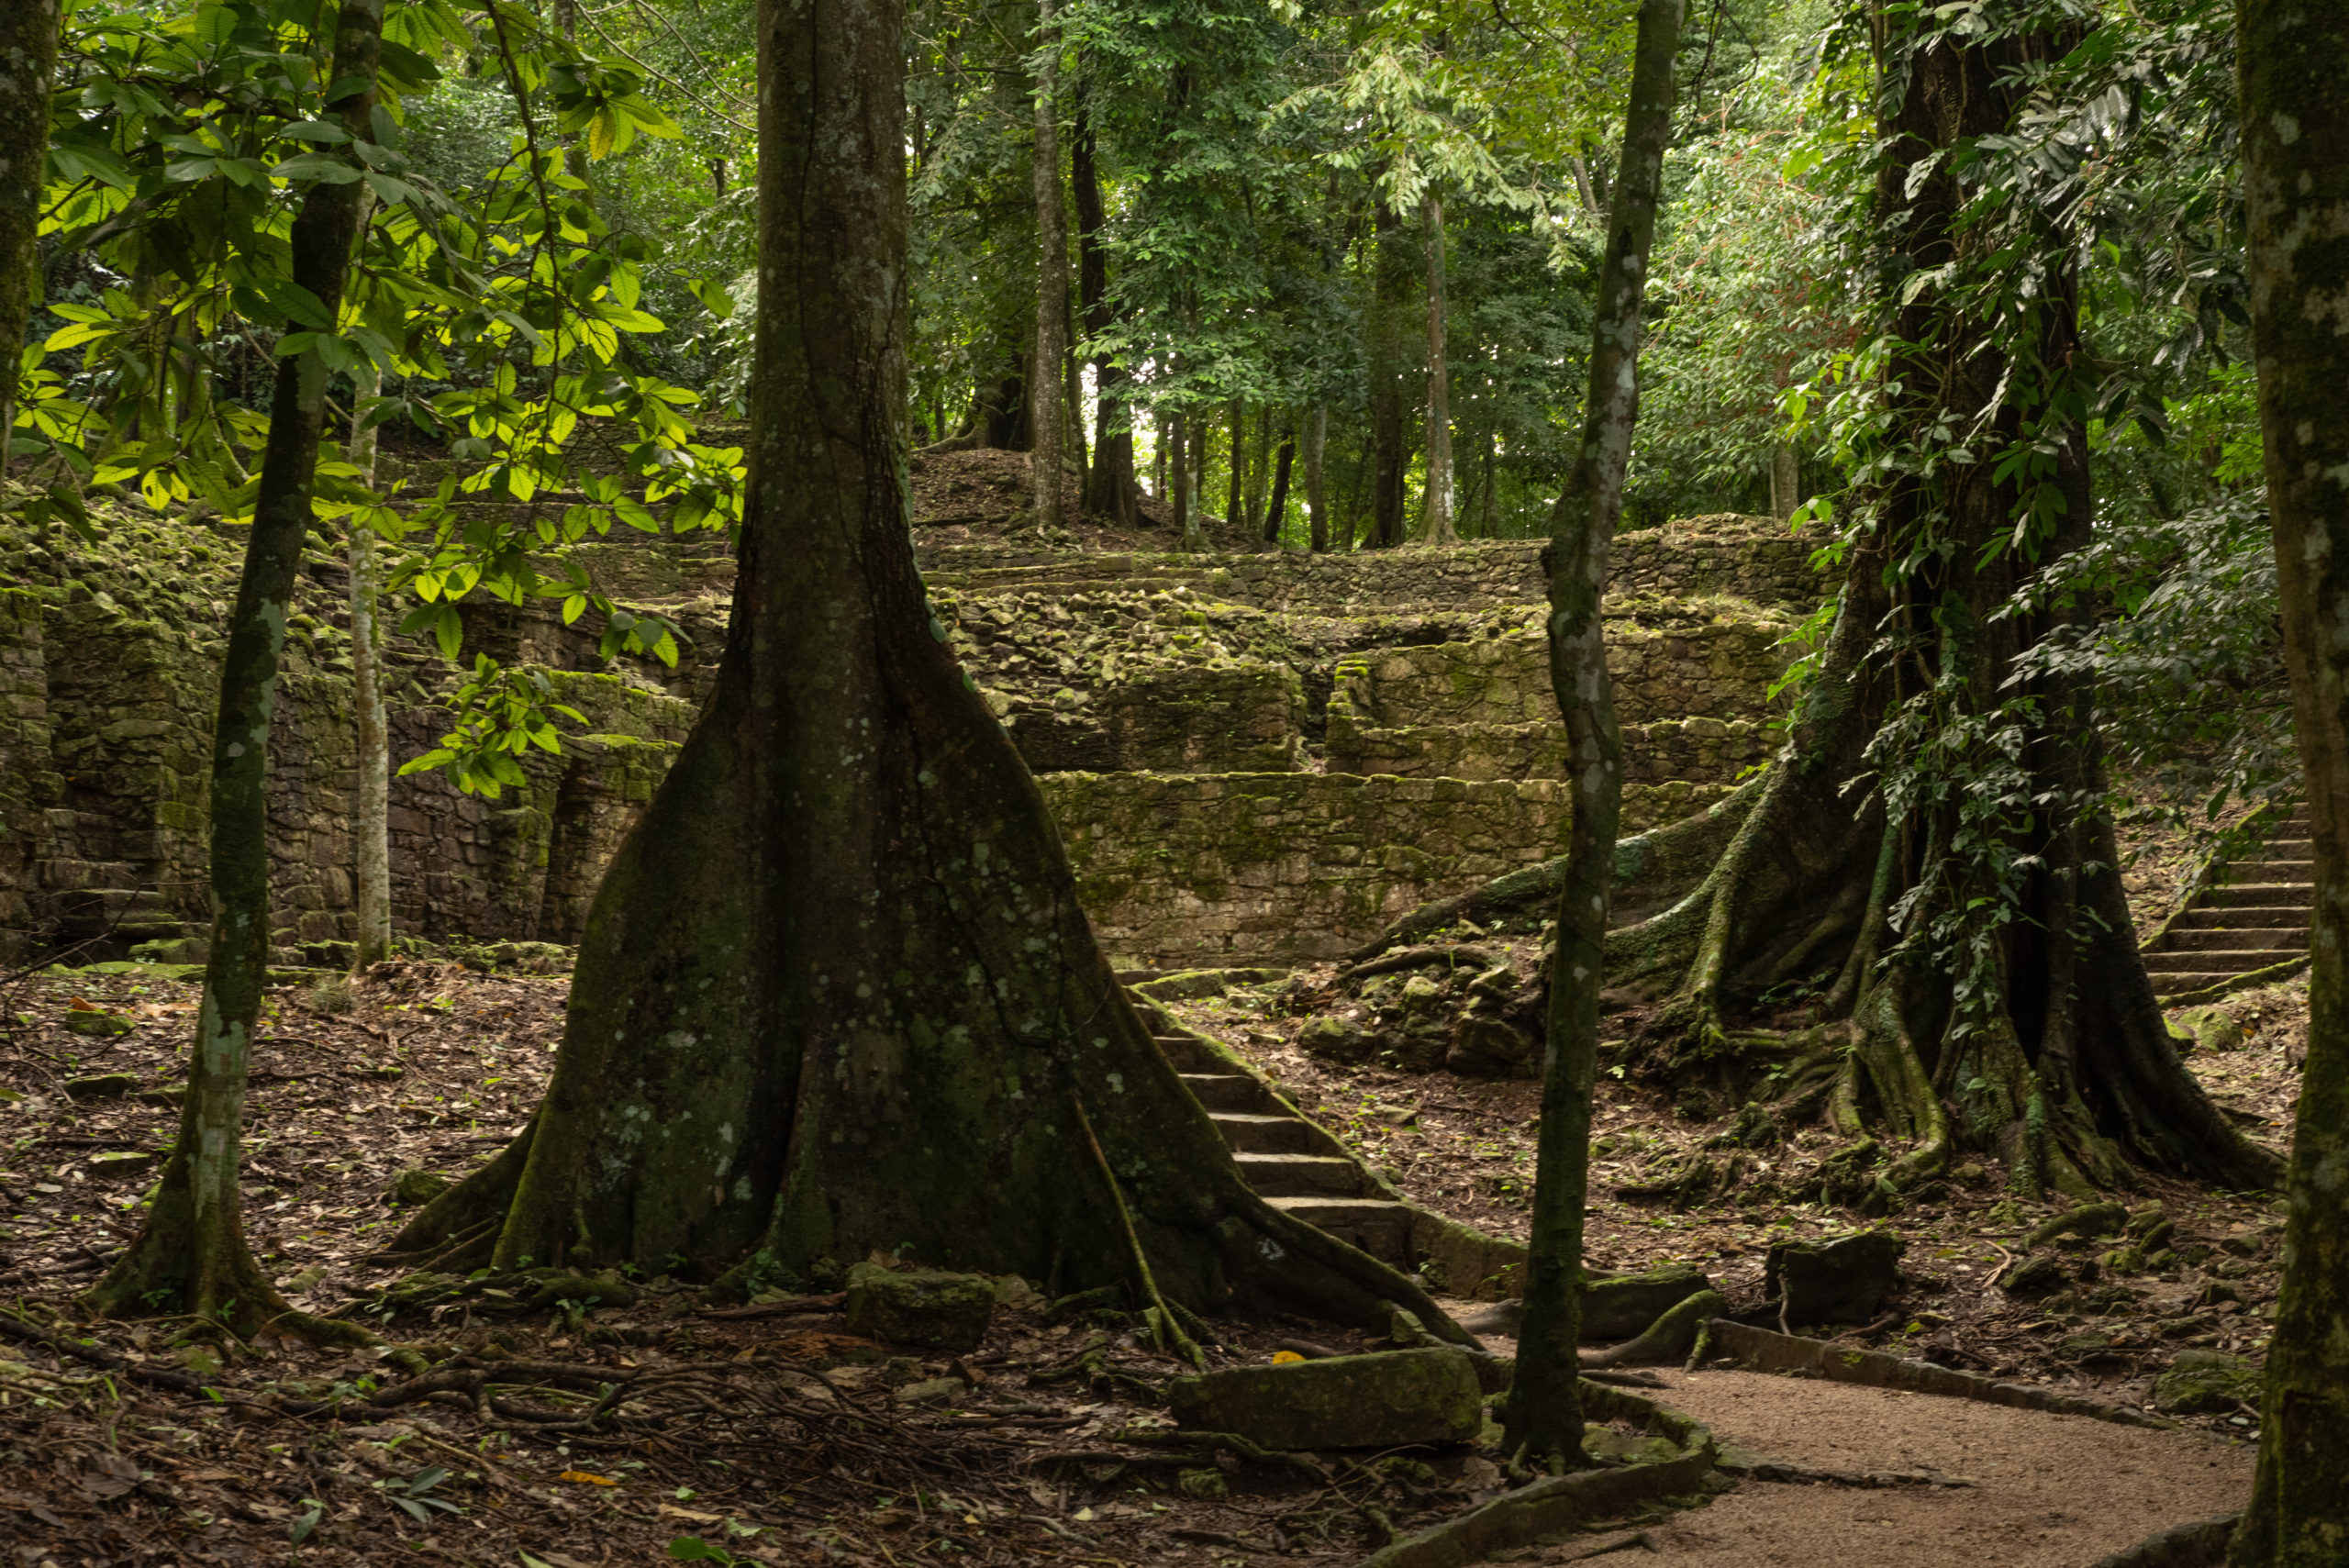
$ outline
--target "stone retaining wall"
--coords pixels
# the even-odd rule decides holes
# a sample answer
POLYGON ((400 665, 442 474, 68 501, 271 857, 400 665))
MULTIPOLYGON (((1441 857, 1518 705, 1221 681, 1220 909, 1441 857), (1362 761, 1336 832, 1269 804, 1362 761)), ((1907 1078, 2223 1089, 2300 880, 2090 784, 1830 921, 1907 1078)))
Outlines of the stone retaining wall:
MULTIPOLYGON (((1569 749, 1563 723, 1432 726, 1407 729, 1331 725, 1327 751, 1328 769, 1339 773, 1469 779, 1565 778, 1569 749)), ((1685 781, 1699 784, 1731 784, 1747 770, 1768 762, 1777 742, 1777 734, 1764 723, 1693 718, 1622 726, 1626 784, 1653 784, 1685 781)))

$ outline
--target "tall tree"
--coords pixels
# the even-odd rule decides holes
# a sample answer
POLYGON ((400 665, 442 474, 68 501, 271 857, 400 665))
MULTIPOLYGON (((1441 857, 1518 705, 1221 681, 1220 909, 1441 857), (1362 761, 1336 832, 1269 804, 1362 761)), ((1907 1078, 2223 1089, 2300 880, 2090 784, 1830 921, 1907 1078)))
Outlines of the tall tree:
POLYGON ((1317 553, 1327 551, 1330 545, 1324 466, 1328 423, 1328 405, 1317 401, 1306 415, 1302 441, 1308 521, 1308 549, 1317 553))
POLYGON ((1574 807, 1551 969, 1534 1205, 1518 1363, 1505 1418, 1506 1447, 1553 1470, 1581 1464, 1583 1424, 1577 1391, 1580 1277, 1603 957, 1622 783, 1622 748, 1608 672, 1601 606, 1638 406, 1637 375, 1643 295, 1675 96, 1675 68, 1684 0, 1642 0, 1620 169, 1614 184, 1597 300, 1583 432, 1575 465, 1555 508, 1548 552, 1550 613, 1546 628, 1552 683, 1567 728, 1574 807))
MULTIPOLYGON (((1123 391, 1129 376, 1113 353, 1097 349, 1093 355, 1097 406, 1093 448, 1082 502, 1085 510, 1130 528, 1140 521, 1133 438, 1123 391)), ((1080 76, 1074 94, 1071 166, 1077 225, 1080 310, 1085 336, 1098 341, 1110 333, 1115 321, 1108 295, 1108 256, 1103 235, 1107 216, 1088 99, 1090 82, 1080 76)))
POLYGON ((1459 542, 1454 520, 1455 484, 1452 440, 1445 316, 1446 278, 1444 214, 1441 195, 1431 188, 1423 201, 1426 287, 1427 332, 1426 491, 1422 536, 1427 543, 1446 545, 1459 542))
POLYGON ((61 23, 60 0, 12 0, 0 16, 0 477, 6 475, 17 384, 29 320, 39 285, 37 250, 50 132, 50 98, 61 23))
MULTIPOLYGON (((351 652, 352 718, 356 755, 352 813, 355 924, 352 968, 359 972, 391 956, 393 939, 388 824, 391 760, 387 708, 384 699, 381 602, 383 573, 379 539, 374 529, 355 516, 351 523, 347 544, 351 652)), ((380 393, 380 373, 370 359, 354 373, 353 435, 347 456, 370 488, 376 483, 378 437, 375 424, 360 422, 372 412, 368 406, 380 393)))
POLYGON ((2349 6, 2337 0, 2239 0, 2236 16, 2250 305, 2283 637, 2313 841, 2315 889, 2308 1037, 2289 1168, 2283 1276, 2268 1356, 2254 1496, 2231 1546, 2235 1568, 2319 1568, 2349 1555, 2349 112, 2341 93, 2349 73, 2349 6))
POLYGON ((1284 431, 1275 461, 1275 469, 1263 522, 1263 537, 1267 543, 1278 543, 1285 524, 1292 469, 1297 444, 1293 420, 1284 431))
MULTIPOLYGON (((294 1315, 259 1268, 242 1234, 238 1151, 250 1047, 258 1027, 270 953, 267 758, 280 660, 300 552, 314 524, 313 495, 326 413, 328 369, 314 345, 280 358, 250 534, 222 665, 210 778, 210 878, 214 920, 180 1132, 141 1232, 88 1298, 94 1308, 124 1315, 168 1310, 217 1322, 244 1336, 273 1324, 321 1337, 365 1339, 362 1330, 294 1315)), ((309 188, 287 243, 292 284, 314 298, 325 322, 337 317, 368 197, 364 183, 328 178, 309 188)), ((341 93, 331 110, 336 125, 353 141, 372 137, 384 0, 343 0, 336 22, 328 81, 341 93)))
POLYGON ((423 1210, 397 1242, 448 1267, 615 1265, 734 1275, 743 1286, 829 1276, 879 1247, 953 1267, 1023 1274, 1065 1290, 1130 1282, 1152 1309, 1286 1300, 1367 1324, 1400 1302, 1464 1339, 1409 1281, 1258 1198, 1124 996, 1092 935, 1055 828, 1029 771, 955 659, 915 565, 903 483, 907 311, 903 6, 896 0, 763 0, 760 7, 760 271, 748 497, 732 616, 713 695, 596 896, 551 1086, 527 1130, 501 1157, 423 1210))
POLYGON ((1372 297, 1367 317, 1373 525, 1369 543, 1379 549, 1401 544, 1404 539, 1406 483, 1409 460, 1408 428, 1403 393, 1402 312, 1408 274, 1401 222, 1383 200, 1375 209, 1372 247, 1372 297))
POLYGON ((1030 379, 1031 444, 1030 467, 1038 521, 1055 528, 1069 521, 1064 497, 1066 463, 1062 403, 1063 361, 1066 358, 1069 302, 1065 208, 1062 192, 1058 135, 1058 72, 1060 43, 1054 18, 1057 0, 1038 0, 1037 47, 1034 58, 1034 121, 1033 186, 1038 236, 1034 372, 1030 379))

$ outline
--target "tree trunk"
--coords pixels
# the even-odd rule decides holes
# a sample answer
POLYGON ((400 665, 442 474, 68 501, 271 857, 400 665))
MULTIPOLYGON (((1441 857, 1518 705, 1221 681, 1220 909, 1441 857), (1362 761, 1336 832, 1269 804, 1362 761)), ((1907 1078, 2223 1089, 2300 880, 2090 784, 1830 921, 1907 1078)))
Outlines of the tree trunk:
POLYGON ((1549 555, 1548 652, 1553 691, 1566 723, 1574 806, 1550 977, 1536 1184, 1518 1365, 1507 1408, 1505 1447, 1554 1471, 1582 1465, 1583 1422, 1577 1392, 1580 1276, 1604 946, 1622 784, 1622 749, 1608 672, 1601 606, 1637 409, 1636 363, 1642 334, 1641 313, 1665 148, 1670 135, 1682 0, 1642 0, 1620 165, 1595 306, 1585 422, 1576 459, 1554 511, 1549 555))
POLYGON ((1431 191, 1425 199, 1427 328, 1427 472, 1422 539, 1430 544, 1447 545, 1458 543, 1454 517, 1455 484, 1450 417, 1445 315, 1445 230, 1441 196, 1431 191))
POLYGON ((1171 456, 1165 459, 1171 471, 1171 499, 1174 521, 1182 550, 1192 550, 1199 548, 1199 535, 1193 514, 1196 502, 1190 474, 1191 445, 1188 439, 1188 420, 1179 409, 1172 414, 1167 425, 1167 440, 1171 447, 1171 456))
POLYGON ((2237 17, 2248 282, 2282 626, 2313 840, 2315 894, 2308 1042, 2290 1160, 2284 1273, 2269 1350, 2254 1496, 2230 1549, 2235 1568, 2312 1568, 2342 1560, 2349 1536, 2349 337, 2341 328, 2349 292, 2349 113, 2340 94, 2349 69, 2349 11, 2337 0, 2312 5, 2239 0, 2237 17))
POLYGON ((1211 547, 1205 527, 1203 501, 1211 459, 1214 423, 1195 409, 1185 417, 1184 426, 1190 435, 1183 464, 1188 500, 1183 521, 1183 548, 1188 551, 1205 551, 1211 547))
POLYGON ((1798 455, 1791 446, 1781 443, 1772 448, 1769 473, 1771 515, 1782 523, 1789 518, 1803 501, 1799 492, 1799 463, 1798 455))
POLYGON ((1486 539, 1494 537, 1497 505, 1497 482, 1496 464, 1497 433, 1488 428, 1485 435, 1482 456, 1482 486, 1480 505, 1480 537, 1486 539))
MULTIPOLYGON (((1915 285, 1920 275, 1976 264, 1947 149, 2010 128, 2026 68, 2077 41, 2061 31, 1968 44, 1925 23, 1888 23, 1887 98, 1879 114, 1890 153, 1877 183, 1876 216, 1914 272, 1887 275, 1887 332, 1908 350, 1887 373, 1891 407, 1906 432, 1984 426, 1973 459, 1885 490, 1875 530, 1851 550, 1837 625, 1758 802, 1701 888, 1668 912, 1609 936, 1611 983, 1663 984, 1672 998, 1649 1032, 1648 1070, 1741 1095, 1759 1087, 1758 1062, 1771 1055, 1780 1115, 1818 1109, 1856 1139, 1863 1102, 1872 1097, 1889 1132, 1910 1148, 1876 1179, 1875 1204, 1940 1171, 1961 1136, 2000 1155, 2019 1190, 2085 1193, 2126 1178, 2121 1156, 2247 1189, 2272 1184, 2280 1164, 2224 1118, 2178 1061, 2137 947, 2122 885, 2089 691, 2066 681, 2009 682, 2019 656, 2062 620, 2089 610, 2000 614, 2031 565, 2004 545, 2031 513, 2019 483, 1995 475, 1994 456, 2021 439, 2021 404, 1999 392, 2016 360, 2003 333, 2036 332, 2027 361, 2053 375, 2089 359, 2078 342, 2075 278, 2055 274, 2021 321, 1970 317, 1967 290, 1915 285), (1793 1035, 1730 1034, 1728 1015, 1791 979, 1817 983, 1830 1023, 1793 1035), (2023 824, 1985 824, 1965 813, 2004 789, 2044 805, 2023 824), (1971 738, 2010 724, 2027 734, 2019 755, 1971 738), (1903 641, 1901 658, 1871 661, 1869 649, 1888 634, 1903 641), (2004 912, 1997 930, 1971 926, 1980 910, 2004 912), (1928 940, 1936 920, 1975 935, 1928 940), (1865 771, 1879 782, 1868 791, 1844 787, 1865 771), (1937 788, 1934 777, 1991 781, 1937 788), (2006 707, 2019 693, 2037 712, 2006 707), (1992 862, 2010 856, 2010 883, 1992 862)), ((2045 560, 2083 547, 2093 510, 2084 428, 2048 418, 2062 522, 2037 540, 2045 560)), ((2046 395, 2056 408, 2085 405, 2060 387, 2046 395)))
POLYGON ((1061 183, 1058 139, 1056 0, 1039 0, 1035 64, 1032 183, 1038 228, 1038 255, 1031 412, 1030 472, 1038 524, 1050 528, 1063 528, 1069 519, 1064 500, 1065 445, 1062 419, 1063 367, 1067 354, 1066 333, 1069 308, 1065 222, 1061 183))
POLYGON ((1278 543, 1283 535, 1292 466, 1297 446, 1294 430, 1285 431, 1275 462, 1275 472, 1269 498, 1264 511, 1263 537, 1267 543, 1278 543))
POLYGON ((1251 457, 1246 520, 1252 530, 1264 522, 1272 462, 1272 433, 1277 416, 1275 410, 1268 406, 1260 408, 1255 428, 1254 450, 1251 457))
POLYGON ((60 0, 11 0, 0 12, 0 479, 7 473, 17 385, 31 312, 39 288, 37 241, 49 140, 51 87, 61 25, 60 0))
MULTIPOLYGON (((1127 373, 1106 352, 1093 356, 1097 403, 1095 434, 1083 503, 1084 510, 1130 528, 1140 523, 1133 439, 1122 393, 1127 373)), ((1071 161, 1077 224, 1080 302, 1085 333, 1096 339, 1105 337, 1115 324, 1108 296, 1107 252, 1100 239, 1107 218, 1084 78, 1076 85, 1071 161)))
POLYGON ((636 1266, 649 1272, 729 1275, 734 1286, 829 1281, 874 1251, 1073 1290, 1141 1279, 1192 1310, 1278 1303, 1367 1326, 1402 1303, 1454 1341, 1465 1339, 1408 1280, 1258 1198, 1126 999, 1092 937, 1057 830, 1028 770, 949 649, 912 557, 902 484, 907 256, 902 128, 903 7, 893 0, 761 0, 760 307, 740 573, 717 688, 594 901, 554 1074, 529 1131, 501 1159, 427 1207, 396 1242, 451 1266, 636 1266))
POLYGON ((1303 437, 1303 453, 1309 528, 1308 545, 1313 553, 1326 552, 1330 546, 1324 467, 1328 417, 1327 404, 1315 403, 1306 417, 1303 437))
POLYGON ((1407 265, 1400 241, 1400 227, 1393 212, 1382 201, 1375 213, 1374 297, 1369 317, 1368 372, 1372 454, 1373 526, 1369 543, 1377 549, 1399 545, 1404 539, 1405 487, 1409 457, 1402 391, 1401 313, 1407 265))
POLYGON ((1233 398, 1230 406, 1230 450, 1227 506, 1225 520, 1231 527, 1245 528, 1249 521, 1245 508, 1246 468, 1245 405, 1242 399, 1233 398))
MULTIPOLYGON (((247 549, 223 661, 210 780, 210 877, 215 918, 180 1132, 142 1232, 86 1299, 93 1310, 121 1315, 164 1312, 195 1316, 248 1336, 265 1327, 363 1342, 365 1331, 293 1314, 253 1260, 242 1233, 238 1148, 251 1040, 257 1030, 271 951, 266 763, 279 662, 301 550, 314 522, 312 495, 326 412, 327 367, 314 348, 280 361, 247 549)), ((313 185, 291 229, 290 279, 316 297, 329 319, 339 309, 368 189, 363 183, 313 185)), ((354 138, 370 135, 384 0, 342 0, 329 81, 364 83, 336 105, 335 117, 354 138)))
MULTIPOLYGON (((350 527, 348 545, 356 771, 353 807, 355 917, 353 970, 358 973, 391 956, 393 936, 388 840, 388 799, 391 765, 387 717, 382 688, 382 629, 378 617, 381 583, 378 539, 373 529, 354 518, 350 527)), ((371 428, 355 431, 348 455, 369 487, 375 483, 377 433, 371 428)), ((380 373, 369 360, 354 376, 353 424, 380 392, 380 373)))

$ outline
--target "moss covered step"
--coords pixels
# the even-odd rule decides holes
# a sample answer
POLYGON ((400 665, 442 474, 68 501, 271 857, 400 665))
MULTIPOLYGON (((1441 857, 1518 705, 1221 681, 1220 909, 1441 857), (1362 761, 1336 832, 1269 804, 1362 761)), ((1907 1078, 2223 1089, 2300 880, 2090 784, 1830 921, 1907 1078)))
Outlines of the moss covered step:
POLYGON ((1230 1111, 1262 1113, 1278 1108, 1278 1098, 1254 1078, 1239 1073, 1187 1073, 1180 1074, 1183 1082, 1201 1106, 1211 1113, 1230 1111))
POLYGON ((2212 1000, 2231 991, 2283 978, 2307 961, 2315 889, 2304 807, 2281 824, 2266 842, 2231 862, 2213 866, 2185 908, 2170 917, 2143 947, 2143 961, 2158 995, 2169 1005, 2212 1000))
POLYGON ((1229 1146, 1236 1154, 1340 1154, 1342 1151, 1334 1139, 1319 1128, 1299 1118, 1284 1114, 1216 1113, 1210 1118, 1229 1146))
POLYGON ((1270 1205, 1374 1256, 1400 1267, 1410 1268, 1413 1211, 1402 1202, 1379 1198, 1301 1196, 1268 1196, 1270 1205))
POLYGON ((1353 1161, 1341 1157, 1303 1153, 1236 1152, 1234 1161, 1253 1189, 1264 1197, 1315 1196, 1355 1197, 1364 1195, 1362 1174, 1353 1161))

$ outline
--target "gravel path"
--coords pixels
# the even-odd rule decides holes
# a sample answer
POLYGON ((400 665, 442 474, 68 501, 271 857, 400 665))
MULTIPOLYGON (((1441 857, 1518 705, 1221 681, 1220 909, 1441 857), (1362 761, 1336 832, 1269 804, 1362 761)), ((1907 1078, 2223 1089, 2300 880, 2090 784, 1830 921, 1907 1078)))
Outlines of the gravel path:
POLYGON ((2194 1432, 2154 1430, 1934 1396, 1739 1372, 1664 1373, 1667 1388, 1654 1397, 1710 1425, 1718 1440, 1778 1461, 1838 1472, 1923 1471, 1972 1481, 1973 1486, 1870 1488, 1748 1482, 1706 1508, 1684 1512, 1648 1531, 1654 1551, 1620 1559, 1696 1568, 2081 1568, 2159 1529, 2242 1507, 2251 1485, 2255 1451, 2194 1432))

